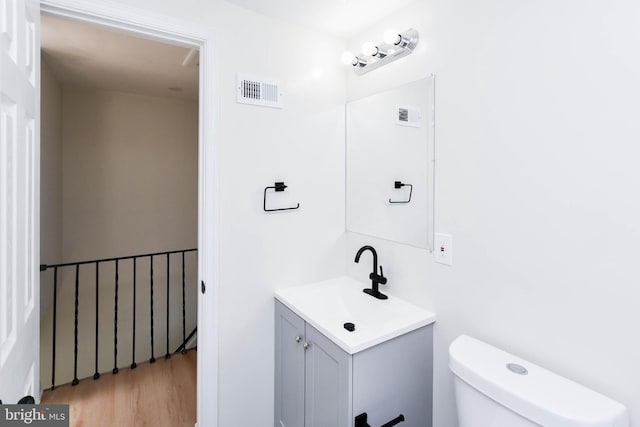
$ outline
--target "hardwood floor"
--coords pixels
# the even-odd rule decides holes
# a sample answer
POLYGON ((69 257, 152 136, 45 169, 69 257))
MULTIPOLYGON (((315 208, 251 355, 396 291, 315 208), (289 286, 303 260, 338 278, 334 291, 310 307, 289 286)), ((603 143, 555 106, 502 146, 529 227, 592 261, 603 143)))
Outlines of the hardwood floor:
POLYGON ((70 427, 145 427, 193 427, 196 420, 196 350, 191 350, 184 354, 175 354, 170 359, 158 358, 155 364, 143 363, 135 369, 121 369, 117 375, 105 374, 95 381, 91 378, 83 380, 76 386, 66 385, 58 387, 52 391, 45 391, 42 398, 42 403, 66 403, 70 405, 70 427))

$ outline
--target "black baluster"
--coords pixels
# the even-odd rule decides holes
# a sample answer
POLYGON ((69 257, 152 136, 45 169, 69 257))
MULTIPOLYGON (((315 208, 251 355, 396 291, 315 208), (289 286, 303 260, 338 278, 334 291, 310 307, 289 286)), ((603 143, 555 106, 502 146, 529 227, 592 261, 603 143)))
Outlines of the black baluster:
POLYGON ((54 275, 53 298, 53 329, 52 352, 52 385, 51 390, 55 389, 55 378, 56 356, 56 336, 57 302, 57 287, 58 267, 54 267, 54 275))
POLYGON ((117 344, 118 322, 118 280, 119 266, 118 259, 115 259, 115 291, 114 314, 114 367, 111 374, 117 374, 119 371, 117 367, 117 344))
POLYGON ((183 346, 182 353, 184 354, 186 351, 186 323, 185 319, 186 317, 185 296, 185 253, 186 252, 182 251, 182 322, 183 342, 183 346))
POLYGON ((166 292, 166 350, 165 359, 168 359, 170 357, 169 348, 169 316, 170 312, 169 308, 170 288, 170 256, 168 252, 166 255, 166 266, 167 280, 166 285, 167 283, 166 292))
POLYGON ((72 382, 73 386, 78 385, 79 381, 77 377, 77 370, 78 348, 78 316, 79 294, 79 264, 76 264, 75 281, 75 304, 74 327, 74 378, 72 382))
POLYGON ((100 376, 98 369, 98 361, 99 339, 99 285, 99 262, 96 262, 95 278, 96 286, 96 296, 95 309, 96 313, 95 318, 95 372, 93 378, 96 381, 100 376))
POLYGON ((150 303, 151 325, 151 354, 150 363, 155 363, 154 350, 154 324, 153 301, 153 254, 150 257, 150 303))
POLYGON ((134 256, 133 261, 133 327, 132 350, 132 360, 131 369, 134 369, 138 366, 135 362, 135 347, 136 325, 136 262, 137 260, 134 256))

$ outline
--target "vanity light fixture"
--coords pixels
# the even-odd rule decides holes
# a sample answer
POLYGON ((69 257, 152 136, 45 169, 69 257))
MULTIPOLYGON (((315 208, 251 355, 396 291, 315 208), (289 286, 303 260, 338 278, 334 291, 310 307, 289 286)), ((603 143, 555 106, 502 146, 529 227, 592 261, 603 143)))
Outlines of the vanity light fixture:
POLYGON ((362 46, 361 49, 364 55, 367 55, 380 58, 384 58, 388 54, 384 51, 383 51, 377 46, 373 43, 369 42, 365 42, 362 46))
POLYGON ((409 29, 403 32, 391 29, 384 32, 384 42, 376 44, 371 42, 366 42, 361 46, 362 54, 356 55, 350 52, 344 52, 342 56, 342 61, 345 65, 349 65, 353 66, 355 73, 361 75, 408 55, 412 53, 419 41, 419 35, 416 29, 409 29))
POLYGON ((385 32, 383 36, 385 43, 406 48, 413 45, 414 48, 418 41, 418 34, 416 30, 409 30, 404 33, 400 33, 395 29, 390 29, 385 32))
POLYGON ((355 67, 363 67, 367 65, 367 62, 353 54, 352 52, 347 51, 342 54, 341 60, 342 59, 343 64, 347 65, 351 65, 355 67))
POLYGON ((401 40, 401 36, 397 30, 392 28, 385 31, 383 37, 384 42, 388 44, 395 45, 401 40))

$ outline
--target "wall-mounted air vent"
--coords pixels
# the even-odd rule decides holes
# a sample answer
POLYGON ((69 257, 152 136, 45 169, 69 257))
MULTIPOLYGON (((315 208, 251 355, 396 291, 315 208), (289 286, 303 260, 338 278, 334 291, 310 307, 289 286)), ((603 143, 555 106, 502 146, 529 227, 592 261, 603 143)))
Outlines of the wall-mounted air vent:
POLYGON ((420 109, 414 107, 402 106, 398 106, 396 110, 396 124, 403 126, 416 127, 422 127, 422 115, 420 109))
POLYGON ((283 108, 282 102, 283 96, 281 86, 277 83, 270 81, 245 75, 238 75, 237 92, 237 102, 247 104, 277 108, 283 108))

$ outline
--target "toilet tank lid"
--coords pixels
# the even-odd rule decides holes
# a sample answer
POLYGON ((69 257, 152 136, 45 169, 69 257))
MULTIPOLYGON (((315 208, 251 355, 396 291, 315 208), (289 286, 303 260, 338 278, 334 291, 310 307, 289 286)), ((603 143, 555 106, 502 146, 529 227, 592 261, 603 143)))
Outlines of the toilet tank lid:
MULTIPOLYGON (((526 418, 545 427, 629 427, 627 410, 623 405, 605 396, 529 362, 469 336, 463 335, 452 342, 449 350, 450 358, 449 367, 456 376, 498 403, 526 418), (515 364, 525 368, 527 373, 517 373, 508 368, 508 364, 515 364)), ((522 371, 516 366, 511 367, 516 371, 522 371)))

